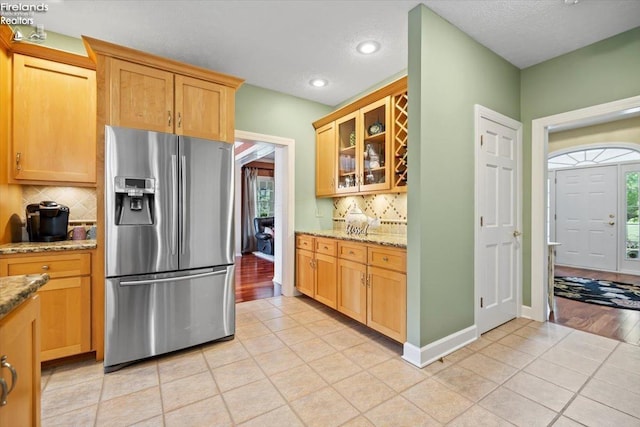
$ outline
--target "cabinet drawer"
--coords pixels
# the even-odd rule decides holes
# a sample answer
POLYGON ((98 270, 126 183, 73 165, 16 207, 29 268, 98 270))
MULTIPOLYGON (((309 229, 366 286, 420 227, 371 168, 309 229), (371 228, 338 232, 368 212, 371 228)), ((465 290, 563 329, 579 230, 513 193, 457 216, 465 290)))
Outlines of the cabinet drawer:
POLYGON ((406 250, 388 248, 376 246, 368 246, 368 263, 369 265, 393 270, 401 272, 406 272, 406 250))
POLYGON ((342 241, 338 241, 338 257, 342 259, 354 261, 363 264, 367 262, 367 248, 365 245, 358 243, 354 243, 342 241))
POLYGON ((313 237, 309 235, 297 235, 296 238, 296 247, 302 249, 313 251, 314 247, 314 237, 313 237))
POLYGON ((90 254, 70 254, 12 258, 0 260, 0 276, 6 276, 47 273, 51 279, 66 277, 88 275, 90 274, 90 254))
POLYGON ((323 254, 331 256, 336 256, 337 250, 337 243, 334 239, 317 238, 315 246, 315 252, 319 254, 323 254))

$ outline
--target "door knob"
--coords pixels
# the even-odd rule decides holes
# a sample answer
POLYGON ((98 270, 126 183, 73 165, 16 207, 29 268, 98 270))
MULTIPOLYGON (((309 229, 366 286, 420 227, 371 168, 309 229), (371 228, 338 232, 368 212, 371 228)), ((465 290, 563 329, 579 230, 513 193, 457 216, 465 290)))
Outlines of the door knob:
POLYGON ((613 226, 614 224, 615 226, 615 222, 613 221, 609 221, 609 225, 613 226))
POLYGON ((513 233, 513 237, 517 238, 518 237, 522 234, 522 233, 517 230, 514 230, 513 233))

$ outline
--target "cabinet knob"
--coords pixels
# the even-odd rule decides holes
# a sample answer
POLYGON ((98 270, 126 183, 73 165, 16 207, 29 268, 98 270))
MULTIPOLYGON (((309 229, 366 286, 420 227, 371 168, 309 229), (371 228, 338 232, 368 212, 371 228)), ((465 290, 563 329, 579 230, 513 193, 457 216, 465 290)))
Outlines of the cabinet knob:
POLYGON ((354 253, 351 249, 349 252, 350 255, 354 255, 354 253))
POLYGON ((381 259, 385 262, 388 262, 389 259, 387 259, 389 258, 385 256, 381 259))
POLYGON ((324 246, 324 249, 327 250, 328 250, 328 246, 324 246))
POLYGON ((11 373, 11 386, 7 389, 6 382, 2 381, 3 382, 2 387, 2 396, 0 400, 0 406, 3 406, 7 404, 7 397, 14 389, 18 379, 18 375, 15 369, 7 360, 7 356, 3 355, 0 360, 0 364, 2 368, 7 368, 11 373))
POLYGON ((40 268, 42 268, 42 270, 49 270, 49 266, 48 265, 44 265, 40 268))

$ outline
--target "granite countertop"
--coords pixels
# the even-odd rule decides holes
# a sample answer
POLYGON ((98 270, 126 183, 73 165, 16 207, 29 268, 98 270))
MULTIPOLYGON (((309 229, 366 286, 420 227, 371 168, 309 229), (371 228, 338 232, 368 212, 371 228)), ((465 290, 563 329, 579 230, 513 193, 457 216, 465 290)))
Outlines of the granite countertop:
POLYGON ((31 253, 51 252, 77 250, 87 250, 94 249, 98 246, 96 240, 64 240, 66 241, 52 242, 31 242, 9 243, 0 245, 0 255, 20 254, 31 253))
POLYGON ((388 234, 374 234, 360 235, 348 234, 344 231, 328 230, 316 230, 314 231, 297 231, 298 234, 306 234, 321 237, 326 237, 344 240, 366 243, 376 244, 401 248, 406 248, 407 242, 406 235, 388 234))
POLYGON ((4 317, 24 301, 32 296, 37 290, 48 282, 49 277, 46 273, 44 274, 22 275, 16 276, 0 277, 0 320, 4 317))

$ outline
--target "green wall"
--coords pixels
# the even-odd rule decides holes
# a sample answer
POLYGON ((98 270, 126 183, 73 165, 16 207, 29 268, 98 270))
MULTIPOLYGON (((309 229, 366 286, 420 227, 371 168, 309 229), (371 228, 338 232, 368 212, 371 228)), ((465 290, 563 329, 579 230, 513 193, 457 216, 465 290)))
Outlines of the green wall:
POLYGON ((535 119, 633 96, 640 95, 640 27, 616 36, 528 68, 521 71, 521 121, 523 125, 523 226, 523 305, 531 305, 531 262, 531 241, 530 237, 532 208, 535 215, 542 211, 541 207, 531 207, 531 121, 535 119))
POLYGON ((333 226, 332 222, 333 208, 332 199, 315 199, 315 131, 311 123, 333 111, 333 107, 247 84, 243 84, 237 92, 236 97, 235 128, 239 130, 295 139, 295 230, 308 230, 329 229, 333 226))
POLYGON ((520 70, 476 42, 423 5, 419 5, 409 13, 409 154, 408 215, 411 219, 408 225, 408 341, 419 348, 474 324, 474 104, 479 104, 518 120, 520 115, 520 70))

